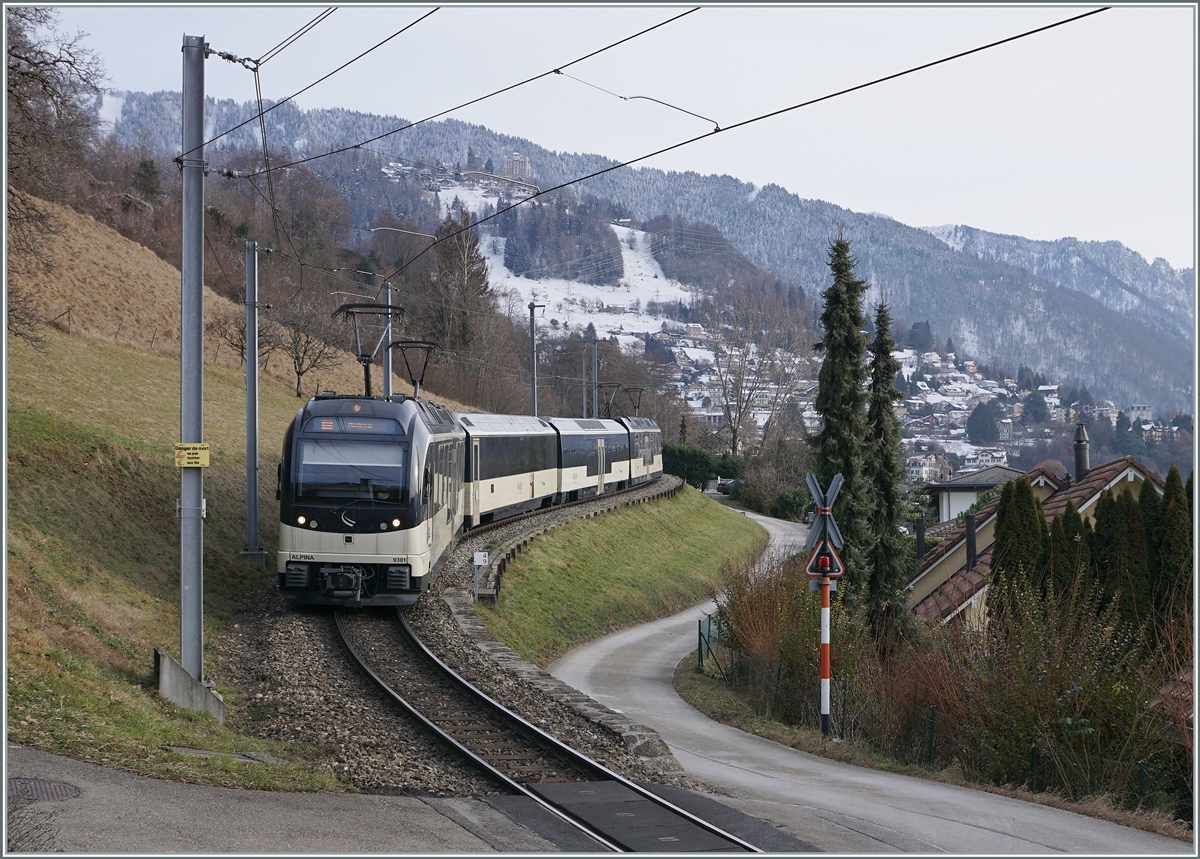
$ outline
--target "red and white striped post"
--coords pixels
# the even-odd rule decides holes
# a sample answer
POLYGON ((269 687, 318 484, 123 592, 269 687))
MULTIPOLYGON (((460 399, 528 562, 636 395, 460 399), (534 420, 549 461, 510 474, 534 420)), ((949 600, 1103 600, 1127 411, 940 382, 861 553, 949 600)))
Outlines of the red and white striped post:
MULTIPOLYGON (((831 636, 830 603, 831 580, 828 575, 823 575, 819 582, 821 601, 820 624, 820 709, 822 733, 824 737, 830 736, 830 697, 831 655, 830 642, 831 636)), ((829 559, 826 555, 818 559, 823 572, 828 573, 829 559)))
POLYGON ((830 737, 831 622, 830 611, 830 592, 837 587, 832 581, 845 573, 845 567, 836 551, 843 546, 843 539, 833 517, 833 505, 844 482, 842 474, 835 475, 827 492, 822 490, 816 476, 810 473, 805 478, 817 512, 805 546, 814 550, 805 567, 811 590, 819 590, 821 599, 820 630, 820 708, 822 735, 830 737))

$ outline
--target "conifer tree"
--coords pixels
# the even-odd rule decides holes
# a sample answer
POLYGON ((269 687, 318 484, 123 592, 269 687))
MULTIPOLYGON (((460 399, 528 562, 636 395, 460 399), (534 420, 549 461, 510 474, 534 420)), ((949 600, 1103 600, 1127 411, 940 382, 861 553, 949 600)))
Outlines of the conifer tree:
POLYGON ((1022 573, 1032 582, 1037 582, 1042 569, 1048 541, 1044 516, 1039 502, 1033 494, 1029 481, 1023 476, 1005 485, 1002 493, 994 533, 994 542, 992 569, 997 578, 1002 571, 1012 574, 1022 573), (1011 484, 1011 489, 1007 505, 1004 497, 1011 484))
POLYGON ((1071 549, 1075 548, 1068 541, 1065 531, 1065 524, 1061 515, 1054 520, 1049 529, 1050 552, 1048 569, 1046 577, 1046 591, 1053 594, 1056 598, 1061 598, 1070 588, 1075 572, 1075 566, 1071 549))
POLYGON ((1159 554, 1160 576, 1157 603, 1160 611, 1166 611, 1173 602, 1175 608, 1191 605, 1193 559, 1192 526, 1190 511, 1178 468, 1173 462, 1168 472, 1161 501, 1159 554))
POLYGON ((865 568, 869 540, 866 524, 868 496, 863 487, 863 441, 866 435, 864 397, 866 337, 861 333, 866 321, 861 308, 861 298, 868 285, 854 276, 856 261, 850 255, 850 242, 843 238, 840 229, 838 239, 830 244, 828 264, 835 281, 823 292, 824 309, 819 320, 824 333, 822 342, 813 347, 825 355, 818 376, 818 392, 813 406, 822 418, 822 426, 811 442, 815 453, 817 477, 826 490, 836 474, 841 473, 845 482, 835 504, 834 515, 845 542, 841 555, 846 566, 843 595, 854 597, 870 574, 865 568))
POLYGON ((1072 567, 1071 575, 1078 575, 1081 586, 1090 590, 1093 576, 1092 572, 1089 545, 1090 523, 1084 520, 1072 502, 1068 500, 1062 516, 1064 535, 1067 542, 1068 553, 1072 567))
POLYGON ((1140 506, 1130 490, 1126 489, 1117 499, 1118 521, 1124 526, 1125 534, 1126 559, 1123 568, 1124 579, 1122 591, 1126 596, 1123 600, 1120 613, 1123 618, 1140 627, 1151 621, 1154 615, 1153 586, 1148 572, 1147 543, 1140 506))
POLYGON ((868 620, 878 640, 902 616, 905 609, 903 591, 907 577, 903 543, 899 531, 903 516, 903 487, 904 475, 900 444, 900 425, 894 410, 894 402, 904 396, 893 383, 901 367, 892 354, 895 346, 891 333, 892 320, 886 303, 879 303, 875 318, 875 335, 870 345, 870 384, 868 396, 867 429, 863 477, 870 499, 868 565, 869 571, 865 599, 868 620))
POLYGON ((1150 589, 1156 592, 1160 574, 1160 514, 1161 500, 1152 480, 1147 479, 1142 481, 1138 498, 1138 505, 1143 521, 1143 527, 1147 549, 1147 568, 1150 589))

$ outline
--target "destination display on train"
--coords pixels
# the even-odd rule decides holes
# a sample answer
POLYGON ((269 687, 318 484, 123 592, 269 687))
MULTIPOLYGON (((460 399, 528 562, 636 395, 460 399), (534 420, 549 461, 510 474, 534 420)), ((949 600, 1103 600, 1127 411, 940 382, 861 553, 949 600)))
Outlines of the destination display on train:
POLYGON ((395 420, 386 418, 368 418, 335 416, 315 418, 309 421, 305 431, 312 432, 388 434, 396 434, 400 432, 399 425, 395 420))

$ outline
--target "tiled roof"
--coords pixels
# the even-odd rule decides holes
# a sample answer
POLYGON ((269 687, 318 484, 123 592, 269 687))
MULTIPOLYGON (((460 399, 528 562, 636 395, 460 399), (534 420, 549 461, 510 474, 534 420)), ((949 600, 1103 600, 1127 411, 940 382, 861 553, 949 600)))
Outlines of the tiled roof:
MULTIPOLYGON (((938 533, 934 536, 943 536, 942 542, 930 552, 920 566, 918 575, 931 567, 947 554, 959 543, 965 538, 966 530, 965 523, 960 525, 953 519, 936 526, 938 533), (952 526, 950 530, 943 530, 943 526, 952 526)), ((980 527, 989 519, 995 515, 999 502, 999 496, 997 496, 975 512, 976 528, 980 527)))
POLYGON ((933 621, 940 621, 951 616, 957 609, 982 590, 990 577, 991 548, 983 554, 979 556, 974 567, 969 571, 964 568, 955 573, 914 607, 913 611, 917 616, 933 621))
POLYGON ((1105 486, 1127 469, 1132 467, 1149 476, 1161 491, 1165 482, 1148 468, 1130 455, 1109 462, 1090 470, 1082 479, 1068 488, 1057 492, 1046 499, 1043 503, 1043 508, 1048 524, 1065 511, 1067 501, 1070 500, 1078 510, 1086 503, 1101 493, 1105 486))
POLYGON ((942 485, 989 483, 994 484, 1000 484, 1012 479, 1016 479, 1022 475, 1021 471, 1003 466, 995 465, 971 472, 944 482, 942 485))

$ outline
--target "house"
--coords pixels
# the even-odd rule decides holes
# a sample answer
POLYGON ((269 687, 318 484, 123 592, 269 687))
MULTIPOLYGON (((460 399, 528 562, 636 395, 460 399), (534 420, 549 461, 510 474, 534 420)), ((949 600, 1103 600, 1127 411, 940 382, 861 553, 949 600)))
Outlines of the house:
POLYGON ((924 491, 936 502, 939 513, 938 522, 945 522, 955 518, 975 504, 984 493, 1010 480, 1020 477, 1023 472, 1003 466, 992 466, 942 482, 926 484, 924 491))
MULTIPOLYGON (((981 623, 986 616, 986 594, 990 578, 991 553, 999 498, 997 496, 977 511, 972 522, 970 518, 947 535, 941 544, 922 561, 917 574, 907 587, 909 605, 914 614, 935 623, 945 623, 957 618, 967 623, 981 623)), ((1076 456, 1076 473, 1084 475, 1074 481, 1061 480, 1041 466, 1025 473, 1049 523, 1062 514, 1069 500, 1086 520, 1094 520, 1095 505, 1104 491, 1126 485, 1137 496, 1142 481, 1151 480, 1161 496, 1164 481, 1132 456, 1121 457, 1094 469, 1087 468, 1087 439, 1084 435, 1082 453, 1077 435, 1076 456)))

